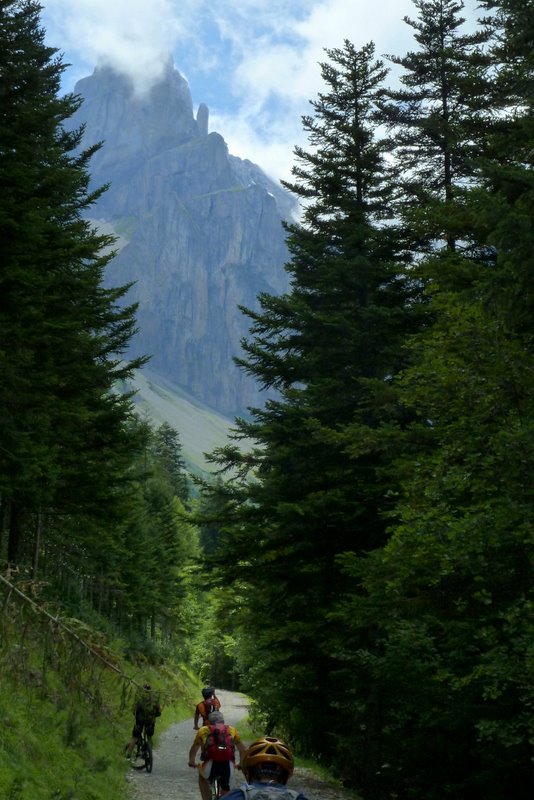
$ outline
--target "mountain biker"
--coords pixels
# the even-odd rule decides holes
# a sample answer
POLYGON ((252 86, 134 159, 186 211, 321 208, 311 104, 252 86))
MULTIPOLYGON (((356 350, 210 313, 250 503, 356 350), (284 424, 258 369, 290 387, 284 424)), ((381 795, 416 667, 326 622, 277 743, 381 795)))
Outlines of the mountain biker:
POLYGON ((294 765, 293 755, 287 744, 278 738, 265 736, 252 742, 241 758, 241 766, 247 782, 240 787, 234 789, 226 796, 226 800, 268 800, 307 800, 302 794, 294 790, 287 788, 286 784, 293 773, 294 765))
POLYGON ((135 716, 135 723, 132 732, 132 737, 126 748, 126 758, 130 759, 135 746, 138 740, 141 736, 144 728, 148 740, 151 744, 155 726, 155 719, 161 715, 161 709, 158 694, 153 691, 151 685, 146 681, 141 690, 137 693, 133 708, 133 712, 135 716))
POLYGON ((202 716, 202 726, 207 724, 209 714, 220 710, 221 704, 218 698, 216 697, 214 688, 207 686, 202 689, 203 700, 195 706, 194 726, 194 730, 199 730, 199 721, 202 716))
POLYGON ((219 777, 221 789, 221 795, 226 795, 230 790, 230 784, 233 779, 235 764, 235 748, 239 751, 241 761, 245 751, 245 747, 235 727, 224 724, 224 717, 218 710, 209 714, 208 725, 202 726, 198 731, 189 752, 188 763, 189 767, 197 767, 195 760, 199 749, 201 753, 201 761, 198 765, 199 785, 202 800, 210 800, 211 796, 210 780, 219 777), (221 746, 217 747, 217 740, 221 746))

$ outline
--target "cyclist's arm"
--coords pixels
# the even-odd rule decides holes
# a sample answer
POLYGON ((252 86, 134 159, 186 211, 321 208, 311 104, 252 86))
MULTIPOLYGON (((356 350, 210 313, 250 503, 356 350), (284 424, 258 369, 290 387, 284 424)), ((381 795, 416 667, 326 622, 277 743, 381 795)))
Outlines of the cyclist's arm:
POLYGON ((201 745, 195 743, 196 739, 195 741, 190 749, 188 757, 188 763, 190 767, 196 766, 196 757, 201 745))
POLYGON ((197 733, 193 741, 192 745, 190 749, 188 758, 188 762, 190 766, 195 766, 195 761, 198 751, 203 747, 208 730, 207 728, 201 728, 197 733))

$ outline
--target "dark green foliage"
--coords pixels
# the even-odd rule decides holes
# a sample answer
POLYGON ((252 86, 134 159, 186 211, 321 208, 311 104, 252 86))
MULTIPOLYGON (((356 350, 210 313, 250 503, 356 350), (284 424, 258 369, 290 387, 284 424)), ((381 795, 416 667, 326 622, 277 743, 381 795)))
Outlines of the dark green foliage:
POLYGON ((196 552, 196 535, 186 519, 182 501, 188 500, 188 486, 178 433, 167 425, 154 432, 137 420, 129 393, 119 390, 144 357, 128 363, 121 359, 135 330, 135 307, 126 303, 127 286, 104 288, 112 284, 114 238, 100 234, 88 219, 93 204, 107 187, 90 191, 89 161, 100 145, 83 150, 83 129, 69 130, 68 120, 79 109, 81 97, 58 95, 63 65, 55 50, 46 46, 39 20, 39 3, 0 0, 0 375, 0 497, 3 531, 1 556, 24 576, 47 581, 47 597, 59 596, 72 615, 104 615, 118 630, 134 637, 141 647, 163 631, 169 637, 190 618, 181 614, 180 602, 188 593, 187 567, 196 552))
MULTIPOLYGON (((397 507, 401 522, 392 526, 390 543, 364 561, 343 556, 344 568, 367 590, 367 597, 346 594, 334 619, 350 634, 336 645, 346 656, 346 667, 338 672, 339 681, 354 680, 353 702, 361 708, 361 733, 352 750, 362 754, 361 769, 368 794, 378 797, 473 798, 529 797, 532 792, 532 647, 534 623, 532 599, 533 531, 531 474, 533 466, 532 343, 527 272, 532 270, 532 230, 526 220, 532 213, 529 99, 516 105, 505 89, 511 68, 495 61, 495 111, 501 109, 501 116, 480 130, 479 146, 472 163, 478 186, 462 193, 470 239, 478 244, 478 262, 471 250, 460 256, 450 247, 423 260, 419 271, 426 276, 433 325, 411 340, 412 364, 406 371, 400 386, 403 403, 416 414, 395 465, 395 477, 403 480, 397 507), (368 647, 360 648, 362 631, 372 639, 368 647), (514 142, 512 153, 505 143, 507 133, 514 142)), ((523 59, 516 51, 512 57, 522 74, 523 59)), ((444 205, 436 218, 450 219, 444 205)), ((513 93, 526 84, 521 78, 513 93)))
POLYGON ((336 557, 346 550, 364 551, 383 544, 388 490, 378 475, 388 460, 384 429, 399 422, 392 377, 403 363, 402 342, 408 331, 415 330, 418 314, 406 272, 409 260, 403 248, 403 234, 391 222, 391 180, 384 144, 374 135, 377 106, 385 73, 370 44, 358 51, 347 41, 342 49, 327 51, 330 61, 321 67, 327 90, 313 105, 315 116, 303 119, 312 146, 309 152, 298 148, 292 190, 306 201, 303 225, 288 225, 292 292, 282 298, 260 296, 261 312, 248 314, 253 321, 251 340, 244 342, 245 367, 262 382, 279 390, 278 398, 267 402, 265 410, 255 410, 252 422, 241 422, 240 433, 260 442, 261 448, 242 459, 229 449, 221 455, 234 467, 254 468, 249 485, 235 497, 237 517, 226 529, 228 540, 224 551, 238 557, 246 602, 245 623, 256 627, 253 644, 239 651, 247 671, 247 685, 269 714, 273 726, 281 726, 305 750, 326 759, 332 756, 330 732, 335 725, 337 689, 329 682, 337 656, 331 652, 328 611, 347 582, 336 557), (329 732, 318 747, 314 732, 318 726, 329 732))
MULTIPOLYGON (((406 401, 417 405, 422 418, 412 426, 413 437, 420 438, 425 419, 434 421, 425 438, 433 444, 396 464, 398 473, 404 477, 400 504, 401 523, 394 528, 388 546, 364 563, 344 558, 344 567, 367 587, 367 599, 346 596, 340 606, 339 627, 375 630, 375 645, 350 652, 351 636, 338 644, 348 659, 338 678, 367 686, 363 715, 381 729, 373 742, 362 736, 357 750, 372 755, 373 744, 390 768, 374 775, 377 796, 402 789, 399 796, 452 797, 528 797, 532 696, 530 669, 534 624, 532 612, 532 493, 528 478, 533 466, 532 427, 523 423, 533 417, 531 359, 520 343, 474 303, 464 304, 450 299, 432 330, 419 343, 417 366, 407 372, 404 385, 406 401)), ((354 692, 361 703, 361 691, 354 692)))
POLYGON ((135 329, 134 308, 118 306, 128 287, 105 289, 102 284, 103 270, 112 257, 112 238, 100 235, 82 216, 101 192, 89 193, 88 161, 96 148, 80 150, 82 130, 66 132, 61 124, 80 106, 79 97, 57 97, 63 65, 54 50, 44 45, 37 3, 1 2, 0 105, 0 173, 3 190, 0 202, 0 244, 2 256, 0 278, 0 365, 2 376, 0 391, 1 422, 0 487, 3 502, 10 510, 8 560, 15 562, 28 557, 27 516, 46 512, 63 513, 113 514, 117 492, 123 489, 125 469, 134 445, 126 422, 131 410, 129 397, 115 393, 112 388, 142 362, 126 364, 119 359, 135 329))
POLYGON ((332 62, 322 68, 327 89, 304 120, 313 150, 298 149, 292 189, 303 201, 303 225, 289 225, 291 291, 280 299, 262 295, 241 363, 261 384, 277 388, 279 395, 239 424, 239 434, 257 440, 257 449, 243 456, 233 447, 216 455, 231 476, 220 497, 227 502, 220 518, 218 564, 238 564, 240 630, 236 657, 246 686, 258 700, 269 730, 288 735, 301 753, 318 755, 368 798, 495 800, 532 795, 533 494, 532 319, 532 49, 532 11, 522 2, 483 3, 494 13, 475 34, 461 34, 461 2, 415 2, 417 51, 392 60, 405 68, 404 90, 383 91, 383 69, 371 63, 372 48, 327 51, 332 62), (376 138, 385 117, 389 124, 394 167, 383 167, 389 146, 376 138))
POLYGON ((487 288, 492 301, 494 312, 503 315, 506 326, 525 338, 525 344, 532 349, 532 322, 534 315, 532 286, 533 250, 532 220, 534 205, 534 181, 532 167, 532 143, 534 139, 534 59, 531 41, 534 31, 534 10, 527 0, 512 0, 497 3, 487 0, 482 5, 495 11, 491 20, 494 31, 492 54, 495 70, 495 79, 492 86, 492 103, 500 112, 486 132, 486 145, 480 168, 484 191, 474 193, 470 199, 474 209, 474 220, 479 236, 496 255, 497 267, 487 288))

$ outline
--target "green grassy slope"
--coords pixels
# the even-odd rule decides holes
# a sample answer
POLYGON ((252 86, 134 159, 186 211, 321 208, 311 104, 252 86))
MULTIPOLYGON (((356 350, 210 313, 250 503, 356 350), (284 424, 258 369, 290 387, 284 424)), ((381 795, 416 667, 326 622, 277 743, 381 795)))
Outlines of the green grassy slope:
POLYGON ((189 716, 200 690, 199 680, 183 665, 160 667, 141 662, 133 663, 122 656, 120 642, 108 643, 104 636, 70 619, 67 624, 44 613, 37 606, 18 599, 5 607, 0 622, 0 717, 2 724, 0 739, 0 799, 7 800, 121 800, 127 797, 126 765, 123 749, 130 737, 133 723, 132 707, 137 685, 148 679, 160 693, 163 713, 157 722, 155 742, 166 727, 189 716))
POLYGON ((175 385, 145 368, 136 372, 128 388, 136 391, 134 401, 141 415, 145 414, 156 426, 166 422, 178 431, 182 445, 184 458, 191 470, 196 473, 210 472, 210 467, 204 455, 227 443, 234 421, 200 404, 175 385))

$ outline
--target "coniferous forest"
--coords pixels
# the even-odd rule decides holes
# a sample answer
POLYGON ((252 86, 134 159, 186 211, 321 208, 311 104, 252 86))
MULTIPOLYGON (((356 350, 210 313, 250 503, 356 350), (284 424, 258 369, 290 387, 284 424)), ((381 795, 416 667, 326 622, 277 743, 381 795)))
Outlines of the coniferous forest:
POLYGON ((83 129, 68 132, 62 125, 79 108, 79 97, 59 94, 64 65, 58 51, 45 45, 38 4, 32 0, 0 0, 0 555, 11 580, 32 580, 48 603, 94 622, 97 617, 153 659, 177 650, 213 682, 248 692, 265 731, 287 736, 299 755, 317 759, 368 799, 526 800, 534 794, 533 402, 533 76, 534 6, 526 0, 481 0, 478 27, 466 33, 460 0, 415 0, 407 24, 414 38, 411 52, 378 57, 373 44, 345 41, 326 51, 320 68, 324 87, 302 120, 309 147, 295 147, 292 179, 284 185, 302 201, 302 220, 287 224, 289 290, 284 296, 261 295, 259 311, 241 309, 251 322, 239 366, 275 393, 236 424, 235 441, 211 455, 216 478, 193 485, 182 458, 179 431, 140 420, 122 383, 145 359, 125 360, 137 309, 122 302, 129 286, 104 289, 103 274, 113 275, 113 240, 90 225, 86 214, 105 187, 90 189, 91 149, 83 149, 83 129), (240 439, 253 440, 253 449, 241 450, 240 439))

